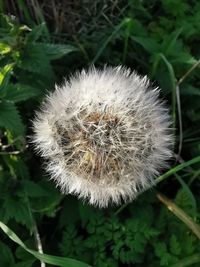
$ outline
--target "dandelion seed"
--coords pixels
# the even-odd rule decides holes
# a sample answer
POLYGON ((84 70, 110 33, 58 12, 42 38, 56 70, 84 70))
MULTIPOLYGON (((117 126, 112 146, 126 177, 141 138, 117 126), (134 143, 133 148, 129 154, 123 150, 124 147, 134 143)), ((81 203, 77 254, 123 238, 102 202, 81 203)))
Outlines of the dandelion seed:
POLYGON ((122 201, 129 201, 135 199, 139 193, 151 187, 154 183, 154 179, 167 164, 167 160, 171 157, 173 140, 170 129, 171 123, 167 108, 158 98, 159 92, 157 88, 152 89, 147 78, 143 78, 123 67, 106 67, 102 70, 92 68, 87 71, 83 71, 77 74, 47 97, 40 112, 38 112, 34 122, 34 135, 33 139, 36 149, 47 162, 47 170, 62 192, 76 195, 81 198, 88 200, 90 204, 106 207, 110 203, 118 204, 122 201))

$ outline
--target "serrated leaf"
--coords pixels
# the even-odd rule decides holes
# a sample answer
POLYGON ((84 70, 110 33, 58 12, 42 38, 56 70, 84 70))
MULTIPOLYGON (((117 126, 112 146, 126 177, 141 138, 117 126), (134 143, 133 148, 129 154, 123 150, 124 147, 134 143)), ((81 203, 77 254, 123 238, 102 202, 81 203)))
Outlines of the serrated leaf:
POLYGON ((46 30, 46 26, 45 22, 42 23, 36 26, 32 29, 30 33, 28 33, 27 38, 27 42, 31 43, 37 41, 42 35, 46 30))
POLYGON ((0 104, 0 127, 4 127, 4 128, 9 130, 14 133, 14 134, 19 135, 24 133, 24 126, 22 122, 21 118, 17 109, 15 105, 11 102, 5 101, 1 101, 0 104))
POLYGON ((175 255, 177 256, 180 255, 181 249, 181 248, 176 236, 173 234, 170 238, 169 244, 170 246, 170 252, 175 255))
POLYGON ((28 99, 36 96, 40 94, 41 92, 37 89, 31 86, 23 84, 16 84, 14 85, 10 85, 7 87, 5 96, 3 97, 6 101, 7 100, 15 102, 24 101, 28 99))
POLYGON ((48 195, 38 198, 34 198, 34 201, 31 202, 31 204, 33 211, 42 213, 42 212, 49 216, 53 216, 54 215, 56 211, 56 207, 64 197, 54 186, 48 183, 45 183, 45 186, 43 187, 43 183, 40 183, 42 187, 48 192, 48 195))
POLYGON ((191 231, 200 239, 200 225, 197 224, 192 218, 173 202, 165 196, 159 193, 157 195, 158 198, 168 209, 170 211, 186 224, 191 231))
POLYGON ((160 258, 165 254, 167 253, 167 248, 165 243, 161 242, 160 242, 156 244, 155 245, 155 252, 156 256, 160 257, 160 258))
POLYGON ((197 207, 195 198, 189 187, 179 175, 175 174, 176 177, 180 184, 181 184, 182 188, 182 189, 179 190, 176 196, 175 203, 176 201, 176 204, 183 208, 186 211, 190 214, 196 214, 197 207))
POLYGON ((50 61, 46 54, 45 50, 41 46, 36 43, 29 43, 24 49, 23 54, 21 58, 20 68, 27 71, 44 76, 50 77, 54 76, 51 65, 50 66, 50 61))
POLYGON ((12 196, 9 196, 5 198, 5 199, 3 207, 5 211, 4 219, 7 221, 10 219, 15 219, 15 221, 22 224, 28 226, 26 227, 31 228, 32 224, 30 214, 27 205, 23 199, 11 197, 12 196))
POLYGON ((35 198, 36 197, 42 197, 49 196, 49 193, 43 188, 38 184, 35 183, 35 182, 27 180, 23 180, 25 181, 22 181, 22 183, 25 188, 25 190, 28 196, 31 197, 35 198))
POLYGON ((41 43, 37 43, 37 46, 44 50, 46 54, 49 59, 49 60, 53 60, 58 59, 70 53, 78 50, 77 48, 71 45, 59 44, 41 43))

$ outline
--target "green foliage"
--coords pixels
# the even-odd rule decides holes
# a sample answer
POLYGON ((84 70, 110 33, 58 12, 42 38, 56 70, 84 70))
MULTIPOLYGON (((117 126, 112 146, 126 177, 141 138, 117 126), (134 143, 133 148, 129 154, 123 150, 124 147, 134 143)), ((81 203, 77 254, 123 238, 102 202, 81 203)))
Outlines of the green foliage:
POLYGON ((0 106, 0 126, 5 128, 8 129, 13 132, 17 135, 23 134, 24 130, 24 126, 21 120, 21 118, 16 107, 13 102, 7 101, 1 101, 0 106))
MULTIPOLYGON (((73 71, 94 63, 99 66, 107 63, 113 65, 124 64, 141 73, 149 76, 153 82, 161 88, 161 97, 166 100, 171 109, 177 141, 175 152, 180 165, 176 166, 177 162, 171 162, 171 169, 158 178, 157 189, 171 198, 176 205, 189 215, 197 225, 200 221, 200 195, 199 170, 200 140, 199 136, 200 114, 200 74, 199 70, 200 22, 200 2, 183 0, 141 1, 137 0, 121 1, 110 1, 105 5, 104 1, 88 1, 83 5, 70 6, 70 17, 66 17, 72 26, 63 25, 61 17, 68 12, 64 6, 62 16, 51 19, 49 6, 45 6, 45 1, 39 2, 37 6, 29 6, 28 1, 0 1, 1 14, 0 19, 0 220, 8 225, 17 233, 21 240, 15 239, 16 245, 1 233, 0 252, 0 267, 37 267, 41 259, 54 266, 62 266, 63 261, 68 264, 68 258, 76 259, 96 267, 133 267, 186 266, 198 267, 200 260, 200 241, 189 228, 156 199, 156 194, 153 190, 143 194, 135 201, 119 209, 112 207, 102 211, 82 203, 73 197, 62 195, 48 179, 48 174, 44 173, 41 159, 34 154, 30 140, 31 131, 31 121, 45 93, 53 88, 56 82, 62 83, 63 76, 70 75, 73 71), (46 256, 37 254, 37 245, 34 237, 37 226, 46 256), (50 255, 61 255, 66 258, 56 258, 50 255), (182 147, 180 152, 177 147, 182 147)), ((57 16, 61 12, 56 5, 52 9, 57 16)))
POLYGON ((14 262, 14 260, 12 252, 7 245, 2 242, 0 242, 1 259, 0 262, 2 267, 11 266, 13 266, 14 262))
MULTIPOLYGON (((123 264, 134 264, 134 266, 171 266, 181 260, 185 256, 193 255, 195 252, 199 252, 199 240, 190 234, 184 224, 180 225, 180 222, 170 214, 167 211, 164 207, 160 209, 159 214, 156 210, 157 203, 153 202, 147 203, 147 199, 154 197, 154 193, 146 193, 145 199, 138 200, 134 203, 130 204, 126 213, 119 216, 113 215, 112 211, 107 215, 102 211, 97 211, 93 208, 87 207, 80 204, 81 214, 87 214, 87 218, 80 216, 73 224, 69 222, 64 228, 60 245, 59 245, 62 255, 72 257, 87 262, 92 262, 94 266, 115 266, 117 267, 123 264), (141 208, 145 205, 145 211, 141 208)), ((68 210, 68 215, 70 218, 71 214, 68 210)))

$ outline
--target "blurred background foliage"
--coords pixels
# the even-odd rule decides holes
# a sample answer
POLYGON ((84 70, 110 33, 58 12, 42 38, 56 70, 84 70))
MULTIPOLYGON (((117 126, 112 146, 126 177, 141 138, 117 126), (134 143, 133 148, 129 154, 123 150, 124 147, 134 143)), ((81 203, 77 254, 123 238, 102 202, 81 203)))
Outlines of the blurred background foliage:
MULTIPOLYGON (((30 249, 41 251, 41 243, 45 253, 71 258, 99 267, 143 267, 170 266, 174 267, 189 266, 200 267, 200 162, 200 77, 199 65, 200 53, 200 2, 196 0, 150 0, 146 1, 136 0, 78 0, 74 1, 0 0, 0 185, 0 220, 11 228, 30 249), (29 141, 32 133, 31 121, 45 94, 54 88, 55 83, 60 83, 75 71, 93 64, 102 67, 105 63, 112 65, 124 64, 143 75, 147 75, 151 78, 153 85, 161 87, 161 98, 166 100, 172 115, 176 137, 175 156, 169 171, 159 179, 163 181, 155 188, 143 194, 135 201, 119 208, 113 207, 103 210, 93 208, 71 196, 61 195, 44 171, 42 160, 34 154, 32 145, 29 141), (188 161, 195 164, 191 165, 184 162, 188 161), (180 168, 174 167, 180 164, 180 168)), ((46 266, 37 260, 35 255, 27 252, 20 246, 12 242, 2 231, 0 237, 0 267, 29 267, 46 266)), ((85 266, 78 262, 64 263, 55 258, 46 257, 43 261, 48 266, 85 266)), ((11 232, 7 231, 8 236, 13 237, 11 232)))

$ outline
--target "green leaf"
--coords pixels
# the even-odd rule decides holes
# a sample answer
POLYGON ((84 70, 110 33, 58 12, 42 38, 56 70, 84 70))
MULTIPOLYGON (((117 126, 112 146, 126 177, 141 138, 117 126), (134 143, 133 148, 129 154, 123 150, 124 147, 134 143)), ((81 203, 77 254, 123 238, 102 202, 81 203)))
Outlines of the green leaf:
POLYGON ((180 261, 170 267, 182 267, 189 266, 193 266, 193 264, 198 263, 200 262, 200 253, 196 253, 198 254, 195 254, 191 256, 181 259, 180 261))
POLYGON ((30 43, 37 41, 43 33, 44 31, 45 23, 40 23, 42 24, 38 25, 32 29, 30 33, 27 36, 27 41, 30 43))
POLYGON ((32 181, 26 180, 25 180, 21 183, 24 185, 25 189, 26 192, 29 197, 42 197, 49 196, 49 193, 42 187, 38 184, 32 181))
POLYGON ((173 66, 171 64, 165 56, 164 54, 160 53, 159 54, 161 58, 165 64, 167 68, 169 76, 170 85, 171 89, 170 87, 172 94, 172 115, 174 126, 176 123, 176 78, 173 66))
POLYGON ((12 85, 11 84, 7 87, 5 96, 3 98, 10 101, 17 102, 24 101, 30 98, 40 95, 41 93, 39 90, 31 86, 22 84, 18 84, 12 85))
POLYGON ((0 55, 4 55, 10 52, 11 50, 11 48, 8 44, 4 43, 0 43, 0 55))
POLYGON ((181 52, 174 54, 172 59, 171 60, 172 63, 179 63, 193 65, 197 63, 197 60, 192 56, 188 53, 181 51, 181 52))
POLYGON ((36 260, 34 259, 31 260, 23 261, 13 265, 12 267, 31 267, 36 260))
POLYGON ((0 127, 4 127, 4 128, 9 130, 14 133, 14 134, 19 135, 24 133, 24 126, 22 122, 21 118, 18 111, 16 107, 12 102, 4 101, 0 101, 0 127))
POLYGON ((36 75, 40 75, 49 77, 54 76, 51 65, 50 66, 50 61, 46 53, 45 49, 41 47, 42 46, 36 43, 30 43, 25 47, 21 58, 21 62, 19 67, 24 70, 34 73, 36 75))
POLYGON ((59 190, 52 184, 52 183, 43 181, 38 184, 47 192, 48 192, 48 195, 44 195, 40 197, 34 197, 32 201, 31 199, 31 206, 33 211, 36 212, 42 213, 50 217, 55 216, 57 208, 57 207, 61 201, 64 197, 64 195, 60 194, 59 190))
POLYGON ((173 254, 178 256, 179 254, 180 256, 181 248, 179 241, 178 243, 177 237, 173 234, 170 238, 170 244, 169 242, 170 248, 170 252, 173 254))
POLYGON ((30 249, 26 247, 26 246, 15 233, 2 222, 0 220, 0 227, 7 236, 12 240, 23 248, 28 252, 34 256, 35 258, 39 259, 39 260, 52 265, 64 267, 91 267, 91 266, 87 264, 73 259, 55 256, 44 254, 42 254, 36 251, 30 249))
POLYGON ((165 56, 170 54, 176 50, 175 47, 176 49, 177 44, 177 40, 181 33, 183 29, 182 28, 178 28, 176 31, 171 34, 168 35, 165 39, 162 45, 162 52, 163 52, 165 56))
POLYGON ((2 242, 0 240, 0 266, 2 267, 13 266, 14 262, 14 258, 11 251, 9 247, 2 242))
POLYGON ((41 43, 37 43, 37 46, 44 50, 49 60, 53 60, 58 59, 70 53, 78 50, 77 48, 71 45, 59 44, 41 43))
POLYGON ((172 257, 170 257, 172 256, 168 253, 166 244, 163 242, 158 242, 155 246, 155 255, 160 258, 160 266, 170 266, 170 262, 172 257))
POLYGON ((187 226, 193 233, 194 234, 200 239, 200 225, 199 225, 186 213, 179 207, 173 202, 165 196, 161 194, 160 195, 158 192, 157 197, 168 209, 170 211, 182 221, 187 225, 187 226))
POLYGON ((8 221, 9 219, 13 219, 17 222, 27 226, 30 229, 32 225, 30 213, 26 202, 21 198, 9 196, 7 196, 4 201, 3 208, 5 211, 4 220, 8 221))
POLYGON ((147 37, 133 36, 130 38, 135 42, 136 42, 142 46, 145 50, 151 54, 157 53, 160 52, 160 46, 155 40, 155 39, 147 37))
POLYGON ((190 213, 191 214, 196 214, 197 207, 195 198, 189 187, 179 175, 175 174, 176 177, 180 184, 181 184, 182 188, 182 189, 179 190, 176 196, 176 197, 175 201, 178 206, 182 207, 185 211, 190 213))
POLYGON ((6 82, 3 81, 7 78, 6 77, 10 76, 8 74, 12 71, 13 67, 13 64, 9 64, 5 65, 2 69, 1 67, 0 74, 0 85, 2 88, 2 84, 6 82))
POLYGON ((200 96, 200 88, 193 87, 192 85, 188 84, 183 86, 180 88, 180 93, 181 95, 196 96, 200 96))
POLYGON ((31 31, 31 32, 27 34, 27 43, 32 43, 36 41, 41 37, 41 38, 45 36, 48 41, 49 41, 50 38, 49 37, 48 30, 45 22, 43 22, 40 24, 35 26, 31 31))
POLYGON ((130 23, 130 18, 127 18, 123 19, 121 23, 120 23, 116 26, 114 31, 112 33, 100 46, 100 47, 91 63, 93 63, 94 64, 99 58, 109 43, 117 34, 124 26, 130 23))

